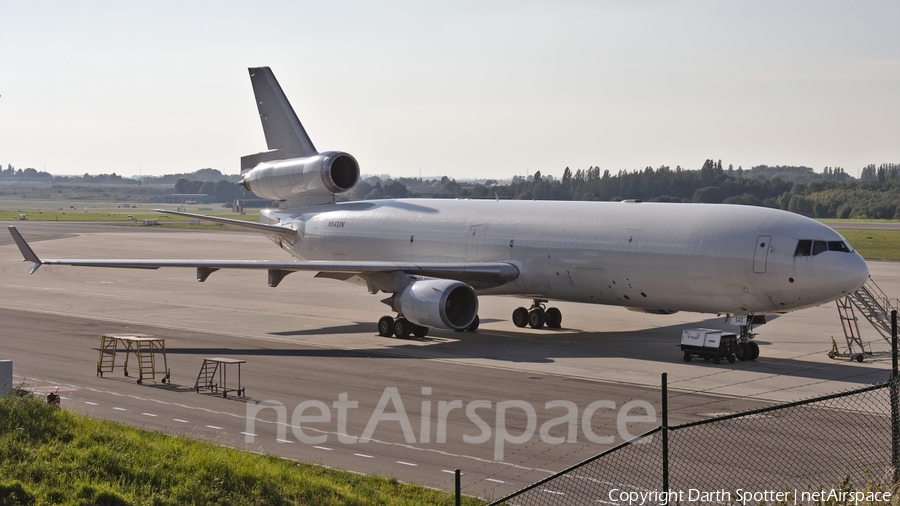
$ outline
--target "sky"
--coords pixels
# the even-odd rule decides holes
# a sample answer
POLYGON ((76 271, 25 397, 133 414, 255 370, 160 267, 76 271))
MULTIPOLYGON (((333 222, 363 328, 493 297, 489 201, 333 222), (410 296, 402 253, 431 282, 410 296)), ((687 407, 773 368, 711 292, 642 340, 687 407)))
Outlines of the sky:
POLYGON ((266 150, 246 68, 270 65, 317 149, 346 151, 356 157, 364 174, 502 179, 541 172, 559 177, 565 169, 637 170, 664 165, 698 170, 706 159, 722 160, 723 166, 790 165, 842 167, 854 177, 867 164, 900 163, 900 46, 896 34, 900 3, 895 0, 536 1, 358 2, 190 1, 116 2, 17 2, 0 0, 0 164, 64 174, 163 175, 211 167, 232 175, 240 172, 240 156, 266 150))

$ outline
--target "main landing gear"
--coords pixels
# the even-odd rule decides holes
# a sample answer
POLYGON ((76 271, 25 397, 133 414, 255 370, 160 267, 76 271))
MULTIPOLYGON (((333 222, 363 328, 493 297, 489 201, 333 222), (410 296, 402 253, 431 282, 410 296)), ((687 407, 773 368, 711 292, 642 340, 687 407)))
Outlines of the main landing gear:
POLYGON ((560 310, 554 307, 544 309, 546 300, 534 299, 532 306, 528 309, 521 307, 515 309, 512 315, 512 321, 518 327, 523 328, 527 326, 536 329, 542 328, 545 324, 548 328, 561 328, 562 316, 560 310))
POLYGON ((378 331, 380 336, 385 337, 390 337, 395 336, 402 339, 408 338, 411 334, 418 338, 423 338, 428 334, 429 328, 417 325, 411 322, 399 314, 396 320, 390 316, 385 316, 380 319, 378 323, 378 331))
POLYGON ((737 348, 734 356, 741 361, 754 361, 759 357, 760 351, 758 344, 749 340, 757 335, 752 333, 752 323, 747 323, 749 324, 740 326, 740 335, 738 339, 737 348))
MULTIPOLYGON (((390 337, 395 336, 398 338, 404 339, 412 335, 418 338, 426 337, 429 331, 428 327, 418 325, 408 320, 401 314, 395 319, 390 316, 385 316, 380 319, 378 323, 378 332, 380 337, 390 337)), ((460 332, 464 331, 469 332, 474 332, 478 328, 480 321, 477 315, 468 328, 456 330, 460 332)))

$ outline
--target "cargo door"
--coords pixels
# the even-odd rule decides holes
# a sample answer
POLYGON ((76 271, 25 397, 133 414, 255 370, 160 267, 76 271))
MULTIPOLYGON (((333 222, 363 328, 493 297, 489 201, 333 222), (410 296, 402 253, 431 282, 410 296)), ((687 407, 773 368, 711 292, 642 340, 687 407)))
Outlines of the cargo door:
POLYGON ((771 236, 759 236, 757 240, 753 258, 753 273, 766 273, 767 267, 767 258, 770 248, 771 236))

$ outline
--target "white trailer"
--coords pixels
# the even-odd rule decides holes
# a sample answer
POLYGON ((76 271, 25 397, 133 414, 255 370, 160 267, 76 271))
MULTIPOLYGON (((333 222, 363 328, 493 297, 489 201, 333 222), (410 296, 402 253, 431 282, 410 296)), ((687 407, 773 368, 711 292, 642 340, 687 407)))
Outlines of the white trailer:
POLYGON ((715 329, 696 328, 683 330, 680 346, 684 354, 684 362, 690 362, 694 356, 700 357, 706 360, 711 360, 716 364, 720 363, 723 358, 734 364, 736 359, 735 354, 737 347, 737 338, 735 334, 715 329))

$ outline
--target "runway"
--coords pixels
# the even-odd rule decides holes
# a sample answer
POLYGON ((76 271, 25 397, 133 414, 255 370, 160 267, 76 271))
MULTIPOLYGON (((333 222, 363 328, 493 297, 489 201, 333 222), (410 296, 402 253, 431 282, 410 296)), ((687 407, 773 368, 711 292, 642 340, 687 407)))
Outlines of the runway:
MULTIPOLYGON (((683 363, 677 344, 683 328, 702 326, 730 329, 714 314, 643 315, 619 308, 561 303, 563 331, 516 329, 508 320, 520 300, 492 297, 481 297, 481 328, 475 334, 434 331, 421 341, 378 338, 374 322, 390 310, 358 286, 295 272, 274 289, 267 287, 265 273, 221 271, 199 284, 192 269, 133 270, 44 266, 32 276, 5 230, 0 236, 0 316, 5 325, 0 337, 0 359, 13 359, 16 378, 34 387, 63 386, 63 406, 101 418, 125 421, 143 427, 210 439, 219 443, 360 472, 393 475, 403 480, 451 490, 454 468, 462 468, 464 492, 483 497, 498 497, 623 441, 615 416, 628 401, 644 401, 658 411, 660 373, 669 373, 671 424, 785 400, 793 400, 886 380, 890 359, 860 364, 829 360, 830 338, 844 339, 834 304, 786 315, 758 328, 762 355, 756 363, 683 363), (95 375, 100 334, 142 332, 166 339, 172 384, 136 383, 118 373, 101 378, 95 375), (242 373, 247 399, 191 392, 203 358, 216 356, 247 359, 242 373), (573 437, 566 423, 553 423, 542 439, 541 426, 566 414, 566 409, 545 407, 550 401, 568 401, 577 408, 576 442, 549 445, 543 439, 573 437), (262 409, 251 425, 246 416, 262 400, 283 408, 289 426, 280 434, 276 408, 262 409), (582 414, 595 401, 609 401, 595 408, 586 434, 582 414), (507 440, 498 444, 500 426, 508 430, 507 440), (373 413, 384 415, 369 432, 373 413), (526 405, 534 410, 532 425, 526 405)), ((289 260, 287 255, 260 235, 231 232, 199 232, 88 224, 22 223, 14 223, 41 257, 262 259, 289 260)), ((888 294, 900 294, 900 263, 869 262, 873 277, 888 294)), ((870 327, 862 329, 876 351, 888 348, 870 327)), ((626 428, 634 435, 659 423, 635 421, 626 428)), ((638 406, 632 415, 648 414, 638 406)))

